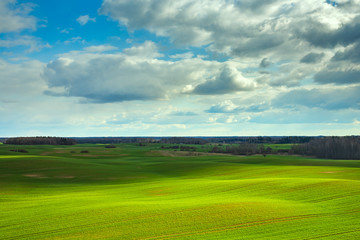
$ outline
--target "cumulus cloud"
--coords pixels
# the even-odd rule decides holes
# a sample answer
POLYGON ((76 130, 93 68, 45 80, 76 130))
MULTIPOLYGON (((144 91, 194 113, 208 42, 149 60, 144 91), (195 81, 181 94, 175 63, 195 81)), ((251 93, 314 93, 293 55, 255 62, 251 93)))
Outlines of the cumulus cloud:
MULTIPOLYGON (((98 13, 108 16, 131 31, 144 29, 159 36, 167 37, 178 46, 204 46, 214 56, 220 55, 226 58, 239 59, 245 66, 238 71, 243 73, 243 77, 229 76, 229 70, 224 71, 216 77, 197 85, 189 84, 182 91, 199 94, 225 94, 231 92, 256 89, 256 84, 249 83, 246 79, 255 79, 258 84, 262 83, 277 87, 281 86, 292 87, 301 85, 303 81, 308 82, 315 74, 315 82, 334 82, 334 76, 328 80, 324 80, 327 71, 326 66, 339 77, 345 77, 344 83, 352 83, 357 81, 348 79, 355 77, 353 70, 336 69, 332 66, 327 65, 332 55, 332 62, 345 60, 358 63, 358 44, 360 37, 360 5, 357 0, 348 0, 336 1, 336 5, 325 1, 316 1, 308 0, 300 1, 282 0, 260 1, 246 0, 232 1, 216 0, 212 1, 194 0, 151 0, 147 1, 135 0, 104 0, 98 13), (247 74, 245 69, 266 68, 272 65, 271 70, 261 71, 251 70, 259 74, 247 74)), ((169 56, 174 59, 183 59, 191 57, 191 54, 169 56)))
POLYGON ((292 47, 291 52, 304 50, 298 47, 302 41, 306 41, 313 45, 322 47, 333 46, 337 44, 347 44, 357 38, 358 22, 357 14, 350 11, 348 7, 345 8, 345 4, 352 5, 357 5, 350 1, 345 1, 338 5, 344 7, 334 7, 324 1, 315 2, 310 0, 293 2, 289 0, 283 1, 276 0, 270 1, 226 1, 220 0, 210 1, 203 1, 181 0, 177 1, 165 0, 151 0, 146 2, 138 0, 104 0, 99 13, 109 16, 132 30, 137 29, 146 29, 160 36, 168 36, 177 44, 199 46, 209 44, 213 50, 245 56, 254 56, 258 53, 268 53, 274 50, 281 51, 282 45, 290 43, 292 47), (307 16, 307 21, 302 20, 303 16, 307 16))
POLYGON ((255 81, 251 79, 248 79, 242 76, 241 72, 239 72, 235 67, 225 66, 215 78, 207 81, 198 85, 193 89, 192 93, 203 95, 223 94, 236 92, 243 91, 250 91, 255 89, 257 85, 255 81))
MULTIPOLYGON (((44 75, 48 81, 50 88, 63 87, 64 91, 63 95, 79 97, 83 97, 86 101, 99 103, 128 101, 133 100, 147 100, 164 98, 165 94, 161 84, 152 77, 145 74, 152 70, 145 61, 135 64, 127 61, 125 57, 121 56, 109 56, 90 56, 86 59, 76 59, 60 58, 48 64, 44 75)), ((57 96, 60 94, 48 91, 47 94, 57 96)))
POLYGON ((146 41, 143 43, 124 50, 124 53, 129 56, 134 56, 148 58, 153 58, 162 57, 163 55, 158 52, 158 49, 155 43, 151 41, 146 41))
MULTIPOLYGON (((197 58, 180 60, 174 62, 156 59, 162 54, 158 53, 156 45, 152 42, 145 42, 141 45, 138 45, 113 54, 87 51, 98 47, 89 47, 82 51, 72 52, 63 55, 59 58, 47 64, 44 74, 50 89, 46 92, 48 95, 59 96, 81 97, 84 101, 100 103, 128 101, 135 100, 145 100, 166 99, 177 94, 181 94, 182 89, 187 85, 197 85, 202 79, 206 79, 215 74, 217 69, 221 68, 222 63, 202 60, 197 58)), ((225 83, 229 86, 236 86, 236 91, 243 87, 247 89, 252 83, 248 85, 242 83, 238 84, 236 77, 240 74, 231 70, 225 70, 225 73, 221 74, 226 76, 225 83), (234 82, 229 84, 227 81, 234 82)))
POLYGON ((2 0, 0 3, 0 33, 19 32, 25 29, 36 30, 37 19, 29 14, 33 9, 34 5, 28 3, 20 4, 13 0, 2 0))
MULTIPOLYGON (((360 3, 356 0, 342 0, 332 4, 326 1, 316 1, 308 0, 300 1, 282 0, 260 1, 248 0, 230 1, 216 0, 212 1, 194 0, 151 0, 147 1, 135 0, 104 0, 98 13, 108 16, 131 30, 144 29, 157 35, 167 37, 178 46, 203 46, 214 56, 219 55, 233 59, 237 59, 245 65, 238 69, 239 75, 235 71, 223 70, 218 74, 199 84, 188 84, 183 88, 183 92, 205 95, 210 94, 224 94, 256 89, 256 84, 267 84, 274 87, 296 87, 312 79, 317 83, 327 83, 350 84, 358 82, 357 66, 350 67, 329 65, 330 59, 333 55, 331 62, 347 61, 356 64, 359 60, 358 52, 360 37, 360 3), (271 65, 271 69, 263 71, 271 65), (257 74, 251 73, 249 69, 257 74)), ((192 56, 191 54, 169 56, 174 59, 183 59, 192 56)))
POLYGON ((89 22, 96 22, 96 18, 90 18, 89 15, 81 15, 83 16, 79 16, 76 20, 79 24, 83 26, 85 25, 89 22))

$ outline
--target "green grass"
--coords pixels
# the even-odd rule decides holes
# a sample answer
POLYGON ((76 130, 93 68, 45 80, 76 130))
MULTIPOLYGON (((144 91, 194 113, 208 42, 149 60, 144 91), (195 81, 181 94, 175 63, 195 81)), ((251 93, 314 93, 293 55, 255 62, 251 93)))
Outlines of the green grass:
POLYGON ((286 150, 290 150, 294 144, 264 144, 265 149, 266 148, 269 147, 273 149, 274 150, 281 150, 279 149, 286 150))
POLYGON ((46 146, 18 146, 30 153, 19 153, 8 151, 15 147, 3 144, 0 148, 0 239, 360 239, 360 161, 346 160, 328 160, 276 155, 250 157, 223 155, 177 156, 171 151, 159 151, 160 145, 152 144, 142 147, 131 144, 122 144, 113 149, 107 149, 102 145, 46 146), (79 153, 85 149, 90 153, 79 153))

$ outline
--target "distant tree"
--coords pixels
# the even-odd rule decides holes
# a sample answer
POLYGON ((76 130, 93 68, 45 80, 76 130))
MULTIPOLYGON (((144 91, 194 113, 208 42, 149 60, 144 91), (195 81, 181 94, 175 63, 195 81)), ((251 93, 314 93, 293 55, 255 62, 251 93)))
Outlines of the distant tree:
POLYGON ((8 151, 19 152, 24 153, 28 153, 28 151, 24 149, 12 149, 8 151))
POLYGON ((112 144, 108 145, 106 145, 105 148, 116 148, 116 146, 112 144))
POLYGON ((6 139, 5 144, 24 145, 72 145, 77 144, 75 140, 70 138, 54 137, 18 137, 14 138, 10 138, 6 139))

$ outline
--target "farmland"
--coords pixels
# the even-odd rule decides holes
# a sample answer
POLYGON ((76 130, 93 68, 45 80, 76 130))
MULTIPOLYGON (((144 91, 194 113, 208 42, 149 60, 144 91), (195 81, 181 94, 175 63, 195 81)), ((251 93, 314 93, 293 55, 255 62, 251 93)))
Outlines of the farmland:
POLYGON ((183 152, 166 149, 162 149, 160 144, 148 144, 141 146, 134 144, 118 144, 111 149, 99 144, 81 144, 70 146, 22 146, 28 153, 8 151, 17 148, 3 143, 0 147, 0 239, 360 239, 360 160, 331 160, 282 155, 255 156, 238 156, 206 153, 207 147, 199 148, 199 152, 183 152))

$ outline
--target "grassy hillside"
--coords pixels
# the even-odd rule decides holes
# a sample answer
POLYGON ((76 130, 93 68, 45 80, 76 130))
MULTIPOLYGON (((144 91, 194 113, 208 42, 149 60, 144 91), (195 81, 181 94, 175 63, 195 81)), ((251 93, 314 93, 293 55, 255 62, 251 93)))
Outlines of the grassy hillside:
POLYGON ((113 149, 108 149, 101 145, 45 146, 22 146, 28 153, 10 152, 16 147, 3 144, 0 148, 0 239, 360 239, 360 161, 321 160, 291 156, 253 156, 249 157, 202 153, 191 156, 173 151, 160 151, 160 145, 150 145, 143 147, 122 144, 113 149))

